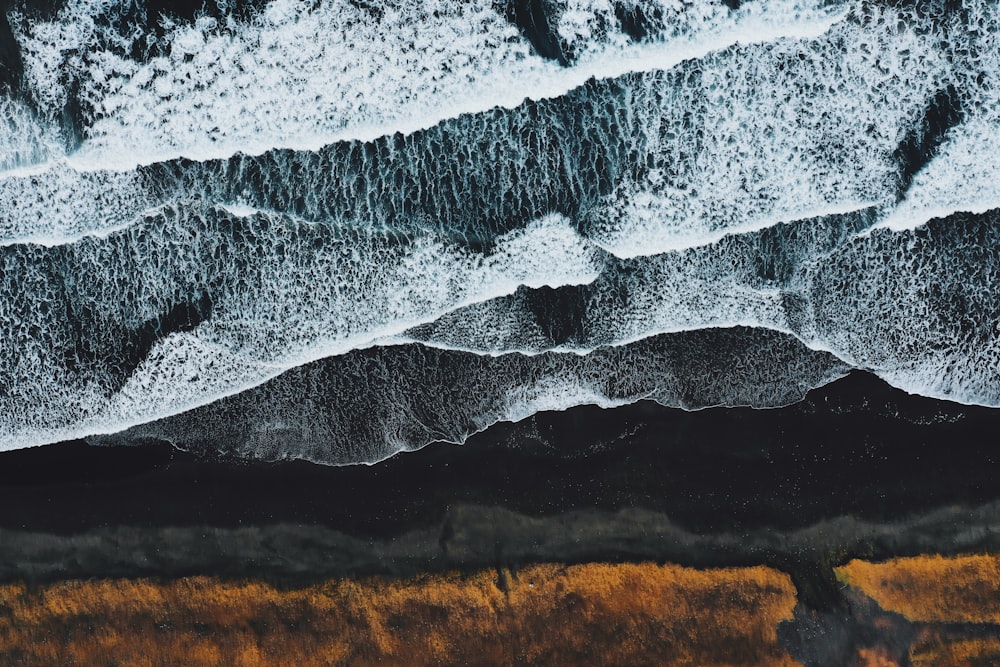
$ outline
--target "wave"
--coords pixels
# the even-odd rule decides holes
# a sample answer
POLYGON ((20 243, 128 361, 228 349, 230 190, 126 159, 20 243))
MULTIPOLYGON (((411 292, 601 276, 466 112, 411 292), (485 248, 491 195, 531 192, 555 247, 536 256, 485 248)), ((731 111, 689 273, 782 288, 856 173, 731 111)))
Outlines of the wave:
POLYGON ((140 173, 132 172, 78 172, 62 162, 39 171, 25 169, 0 180, 0 198, 5 202, 0 218, 0 245, 37 244, 52 246, 72 243, 87 235, 103 235, 132 225, 161 203, 152 193, 152 189, 140 173))
POLYGON ((149 439, 166 440, 183 449, 257 459, 301 458, 324 464, 374 463, 400 451, 417 449, 433 441, 460 442, 499 421, 516 421, 542 410, 561 410, 584 403, 610 407, 647 399, 669 406, 697 409, 715 405, 775 407, 800 400, 807 390, 841 377, 849 368, 830 354, 808 350, 791 337, 767 331, 741 328, 690 332, 655 337, 628 346, 604 348, 587 355, 552 352, 535 356, 513 354, 490 356, 439 350, 411 344, 358 350, 294 368, 263 385, 191 411, 97 440, 106 444, 149 439))
POLYGON ((969 404, 1000 407, 1000 386, 994 369, 1000 368, 1000 304, 996 289, 1000 258, 1000 211, 994 210, 982 215, 959 214, 942 219, 936 219, 919 228, 901 232, 877 229, 866 238, 854 239, 813 270, 808 295, 818 336, 848 362, 871 370, 895 386, 912 393, 969 404))
MULTIPOLYGON (((121 193, 123 177, 101 170, 98 176, 71 176, 75 158, 48 173, 5 185, 18 202, 19 218, 34 220, 39 229, 27 234, 18 218, 0 227, 8 242, 38 239, 68 239, 118 228, 145 207, 120 206, 121 214, 110 216, 86 212, 87 199, 112 203, 135 200, 162 202, 192 199, 277 211, 315 220, 352 218, 357 224, 402 229, 418 225, 462 233, 482 242, 547 213, 558 212, 573 219, 584 234, 607 251, 623 258, 709 243, 732 231, 748 231, 788 220, 896 201, 901 163, 898 134, 919 125, 928 100, 933 99, 951 70, 938 45, 942 30, 924 34, 915 27, 896 31, 897 15, 887 11, 865 22, 853 15, 816 37, 732 46, 674 66, 590 81, 555 98, 521 101, 514 107, 466 114, 413 134, 380 136, 369 141, 341 141, 308 150, 274 150, 217 160, 167 160, 136 169, 130 191, 121 193), (49 217, 42 212, 54 202, 80 198, 85 212, 49 217), (846 59, 843 44, 870 44, 846 59), (891 78, 883 75, 886 66, 899 73, 891 78)), ((112 152, 130 159, 158 154, 124 132, 117 135, 129 143, 112 152)), ((149 105, 147 112, 197 128, 204 127, 163 106, 149 105)))
MULTIPOLYGON (((902 389, 961 402, 995 405, 1000 399, 992 372, 1000 357, 994 324, 1000 316, 989 278, 998 270, 997 213, 940 220, 912 232, 879 231, 856 237, 873 220, 872 210, 817 219, 727 238, 711 246, 629 260, 600 257, 560 218, 546 218, 524 232, 514 232, 487 255, 433 238, 364 235, 257 214, 240 219, 215 209, 162 216, 149 225, 70 247, 17 246, 6 249, 4 275, 22 276, 20 308, 2 313, 17 342, 3 358, 6 376, 16 378, 18 392, 2 394, 7 448, 117 430, 201 406, 252 387, 319 358, 349 354, 352 349, 410 341, 467 350, 472 356, 495 358, 516 350, 583 359, 638 345, 662 335, 692 335, 719 327, 750 327, 763 335, 793 335, 804 348, 874 372, 902 389), (175 253, 181 239, 192 246, 186 258, 175 253), (104 266, 128 267, 109 281, 104 266), (192 237, 192 219, 198 219, 197 240, 192 237), (64 311, 36 305, 61 303, 64 311)), ((540 370, 538 384, 579 402, 604 401, 592 389, 558 379, 558 373, 540 370)), ((524 399, 521 415, 545 407, 545 401, 524 399)), ((799 386, 786 372, 770 381, 784 387, 799 386)), ((349 382, 382 384, 362 372, 349 382)), ((461 405, 464 391, 448 394, 461 405)))
POLYGON ((583 285, 540 290, 520 289, 516 293, 454 311, 436 321, 413 328, 397 339, 484 353, 514 350, 531 353, 554 349, 586 353, 603 345, 619 345, 662 333, 728 326, 755 326, 792 334, 811 349, 829 351, 852 366, 869 370, 898 388, 913 393, 970 404, 1000 407, 1000 388, 994 369, 1000 367, 1000 303, 996 295, 996 276, 1000 268, 1000 209, 979 215, 957 214, 908 230, 870 229, 880 210, 874 208, 843 215, 827 216, 728 237, 714 244, 655 256, 609 262, 598 279, 583 285))
POLYGON ((54 118, 71 108, 82 140, 73 159, 81 167, 129 169, 137 165, 182 156, 195 159, 225 158, 238 152, 256 154, 277 147, 312 149, 343 139, 366 139, 428 127, 460 114, 518 105, 524 100, 559 96, 593 77, 613 77, 634 69, 664 68, 738 42, 755 42, 822 32, 839 16, 822 2, 788 1, 749 4, 735 12, 721 3, 663 3, 659 21, 639 40, 627 35, 610 2, 578 0, 565 7, 553 3, 553 12, 545 20, 565 64, 539 56, 539 39, 526 39, 503 10, 504 3, 422 2, 365 3, 335 0, 309 4, 275 0, 242 17, 230 11, 213 16, 209 9, 189 20, 161 16, 158 28, 151 7, 142 12, 102 0, 67 1, 53 17, 37 18, 28 11, 12 13, 12 24, 24 61, 24 78, 34 100, 54 118))
MULTIPOLYGON (((684 407, 783 402, 849 367, 868 369, 901 389, 957 402, 1000 407, 997 283, 1000 203, 992 147, 1000 135, 1000 100, 994 80, 1000 56, 1000 8, 987 2, 802 4, 749 2, 732 11, 722 3, 547 2, 542 16, 524 15, 524 5, 318 3, 308 8, 278 0, 231 11, 209 4, 200 16, 165 18, 162 9, 78 0, 49 13, 18 8, 8 14, 23 58, 23 76, 0 104, 0 237, 0 449, 108 433, 212 411, 215 401, 265 414, 263 386, 315 397, 317 419, 325 419, 320 386, 293 389, 310 368, 342 368, 341 393, 351 384, 391 404, 392 378, 357 361, 392 354, 497 377, 491 390, 457 377, 419 390, 448 396, 458 420, 420 431, 401 414, 380 441, 372 425, 353 454, 323 452, 295 435, 306 459, 370 461, 437 436, 454 441, 490 422, 582 402, 610 405, 652 397, 684 407), (708 346, 691 346, 688 366, 674 360, 638 378, 639 349, 655 356, 685 340, 707 340, 722 330, 756 341, 742 347, 761 394, 715 366, 708 346), (826 365, 768 363, 774 344, 826 365), (653 376, 706 387, 670 393, 653 376), (629 391, 607 389, 614 377, 632 377, 629 391), (753 25, 771 26, 746 44, 740 36, 753 25), (381 128, 370 136, 356 132, 360 118, 381 128), (664 56, 637 64, 631 58, 653 51, 664 56)), ((264 445, 246 425, 247 456, 296 456, 292 444, 264 445)))
POLYGON ((726 236, 713 244, 631 259, 608 258, 599 277, 585 284, 541 289, 520 288, 517 292, 452 311, 437 320, 410 329, 400 338, 434 346, 491 354, 515 351, 530 354, 555 349, 585 354, 603 346, 628 344, 657 334, 720 327, 753 326, 794 334, 804 343, 818 349, 828 349, 817 333, 809 297, 813 270, 878 219, 878 208, 824 216, 773 226, 758 231, 726 236))
POLYGON ((337 225, 302 224, 281 216, 261 215, 240 218, 213 207, 191 206, 167 209, 126 230, 64 246, 17 245, 0 249, 0 318, 8 344, 0 350, 0 366, 6 384, 0 388, 0 448, 20 447, 104 432, 170 414, 258 384, 288 368, 325 355, 338 354, 437 317, 448 310, 515 290, 520 285, 551 285, 592 280, 597 274, 596 257, 565 220, 553 215, 499 238, 488 257, 431 234, 410 236, 345 229, 337 225))

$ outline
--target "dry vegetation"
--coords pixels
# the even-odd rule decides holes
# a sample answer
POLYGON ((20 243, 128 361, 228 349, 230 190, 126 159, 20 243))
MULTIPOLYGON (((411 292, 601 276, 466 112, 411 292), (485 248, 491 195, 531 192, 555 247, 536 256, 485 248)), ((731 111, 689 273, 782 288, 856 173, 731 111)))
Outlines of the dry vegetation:
POLYGON ((956 622, 1000 624, 1000 555, 975 555, 952 557, 928 555, 876 563, 855 560, 838 569, 838 577, 873 598, 882 608, 902 614, 912 621, 952 623, 956 622))
POLYGON ((117 580, 57 583, 30 592, 24 585, 0 586, 0 654, 4 665, 201 665, 462 664, 795 665, 777 643, 776 624, 790 616, 796 598, 788 576, 764 567, 704 571, 651 564, 590 564, 569 567, 535 565, 510 576, 507 593, 498 588, 495 571, 469 576, 453 574, 406 579, 339 580, 287 592, 259 582, 234 583, 199 577, 161 583, 149 580, 117 580))
MULTIPOLYGON (((787 575, 764 567, 703 570, 651 564, 589 564, 576 566, 538 565, 503 574, 504 584, 498 586, 497 573, 426 575, 409 579, 374 578, 338 580, 288 591, 260 582, 227 582, 201 576, 160 583, 151 579, 62 582, 30 590, 22 584, 0 585, 0 665, 431 665, 435 664, 658 665, 797 665, 777 643, 777 624, 790 618, 796 595, 787 575)), ((1000 624, 1000 556, 921 557, 876 564, 856 560, 838 569, 838 576, 885 608, 924 624, 909 652, 912 665, 1000 665, 1000 632, 956 633, 950 623, 1000 624)), ((859 648, 858 665, 895 664, 873 646, 859 648)))
POLYGON ((926 632, 916 642, 911 652, 911 664, 915 667, 994 667, 1000 664, 1000 637, 960 639, 943 637, 934 632, 926 632))
POLYGON ((874 563, 854 560, 837 570, 839 578, 872 598, 883 608, 903 615, 912 621, 932 624, 923 628, 911 647, 910 660, 914 667, 963 667, 1000 665, 1000 628, 986 626, 975 636, 969 636, 967 631, 949 629, 945 624, 963 623, 982 624, 1000 624, 1000 555, 975 555, 951 557, 929 555, 874 563))

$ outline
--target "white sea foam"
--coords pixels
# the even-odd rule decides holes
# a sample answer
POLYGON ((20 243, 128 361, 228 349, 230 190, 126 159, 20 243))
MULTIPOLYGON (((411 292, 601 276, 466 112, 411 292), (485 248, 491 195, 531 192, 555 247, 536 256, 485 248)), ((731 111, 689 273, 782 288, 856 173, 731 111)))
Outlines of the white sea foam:
POLYGON ((593 280, 598 272, 597 254, 560 216, 550 216, 500 238, 493 253, 486 258, 434 238, 400 239, 358 236, 345 241, 308 225, 302 234, 280 217, 257 215, 237 220, 248 228, 239 234, 241 245, 220 256, 219 245, 234 242, 207 210, 198 224, 168 212, 164 216, 104 239, 90 239, 55 251, 66 254, 65 266, 32 265, 49 250, 21 248, 6 258, 10 298, 0 304, 0 319, 13 344, 0 352, 4 378, 30 395, 0 395, 0 448, 8 449, 117 430, 194 407, 262 383, 285 369, 369 344, 373 339, 399 332, 469 303, 512 292, 520 285, 555 285, 593 280), (98 364, 81 373, 64 368, 63 356, 81 348, 114 355, 119 344, 106 338, 127 333, 100 331, 103 321, 137 329, 164 313, 183 294, 211 294, 214 300, 211 319, 190 331, 162 337, 125 379, 98 364), (81 333, 75 334, 60 301, 66 300, 88 314, 81 333), (40 311, 34 303, 52 304, 40 311))
POLYGON ((931 222, 915 230, 876 230, 837 249, 830 257, 810 270, 808 296, 815 339, 824 340, 840 357, 855 366, 868 369, 906 391, 964 403, 1000 407, 1000 387, 995 369, 1000 368, 1000 303, 997 298, 996 277, 1000 268, 1000 237, 997 221, 1000 210, 983 215, 959 215, 931 222))
POLYGON ((991 118, 970 120, 951 131, 939 154, 915 177, 905 199, 888 213, 878 226, 898 230, 914 229, 934 218, 943 218, 958 212, 983 213, 1000 207, 1000 113, 991 118))
POLYGON ((127 168, 180 155, 201 160, 284 147, 310 150, 341 139, 366 139, 428 127, 458 114, 518 105, 526 96, 536 99, 561 95, 592 77, 613 77, 629 71, 665 68, 737 42, 763 42, 783 36, 812 37, 828 29, 842 14, 822 7, 827 3, 781 0, 730 12, 721 5, 664 3, 671 25, 663 41, 632 45, 614 27, 613 11, 603 3, 579 4, 564 16, 560 28, 578 53, 577 63, 567 69, 538 57, 527 42, 489 4, 441 1, 380 3, 379 17, 345 0, 332 0, 313 7, 290 0, 274 0, 252 22, 220 25, 210 18, 172 26, 163 55, 145 64, 118 55, 143 35, 98 27, 93 17, 110 10, 107 0, 75 0, 48 23, 13 15, 31 89, 42 107, 56 112, 66 104, 71 77, 78 77, 81 95, 92 103, 96 116, 87 128, 88 139, 72 158, 78 169, 127 168), (579 23, 594 23, 598 16, 613 29, 585 40, 579 23))
POLYGON ((21 169, 0 180, 0 246, 21 243, 34 243, 50 246, 73 242, 87 234, 105 234, 128 226, 139 220, 144 213, 159 204, 149 193, 136 172, 81 172, 72 168, 62 159, 38 169, 21 169))
MULTIPOLYGON (((364 57, 367 84, 389 77, 377 87, 388 113, 410 120, 422 117, 411 105, 427 103, 437 119, 492 105, 489 96, 516 90, 504 104, 565 93, 593 75, 612 78, 634 70, 656 72, 621 82, 635 99, 630 132, 637 151, 634 159, 655 165, 639 180, 621 178, 613 192, 587 211, 587 235, 602 248, 624 258, 713 242, 729 232, 752 230, 781 222, 895 199, 896 149, 901 129, 915 124, 932 95, 956 76, 938 45, 940 33, 899 26, 893 12, 873 13, 864 21, 829 12, 793 11, 788 4, 750 3, 734 14, 708 3, 663 6, 673 30, 662 42, 634 44, 604 26, 613 12, 604 2, 572 6, 564 15, 566 39, 578 54, 577 63, 566 70, 524 54, 512 60, 546 72, 541 83, 520 76, 505 80, 506 67, 485 62, 508 48, 528 49, 499 17, 474 14, 485 35, 501 29, 512 41, 483 51, 483 69, 499 73, 472 77, 463 94, 434 86, 459 85, 447 77, 425 91, 420 82, 437 61, 454 64, 443 56, 397 55, 396 69, 364 57), (753 43, 732 47, 734 30, 750 31, 753 43), (697 62, 660 74, 690 56, 702 56, 697 62), (474 106, 456 111, 453 102, 468 98, 474 106), (688 53, 685 40, 702 40, 688 53), (439 104, 438 93, 450 97, 448 106, 439 104), (489 93, 475 92, 489 82, 489 93), (846 58, 843 44, 853 45, 846 58)), ((121 89, 120 96, 138 111, 106 115, 92 129, 111 121, 119 125, 91 138, 68 160, 74 169, 91 169, 103 164, 121 168, 175 154, 161 146, 182 146, 206 132, 221 132, 232 122, 232 137, 210 141, 215 148, 194 157, 263 151, 277 144, 310 147, 338 138, 362 136, 352 130, 296 144, 295 134, 313 122, 309 105, 289 103, 300 93, 282 89, 299 79, 286 76, 265 92, 253 88, 254 99, 285 106, 278 130, 240 116, 253 106, 230 90, 243 75, 213 70, 254 45, 270 54, 267 67, 297 68, 314 77, 332 76, 314 96, 338 107, 320 114, 326 123, 354 112, 368 121, 380 113, 362 97, 337 93, 340 79, 323 69, 344 59, 320 57, 311 51, 288 51, 298 38, 260 37, 269 30, 309 31, 326 21, 358 21, 357 32, 344 32, 345 48, 360 49, 369 32, 409 16, 401 9, 375 26, 371 17, 362 22, 358 8, 320 8, 304 16, 291 6, 273 4, 273 18, 217 34, 209 21, 175 28, 179 60, 162 75, 181 77, 190 91, 149 100, 141 90, 121 89), (217 41, 235 51, 225 58, 207 47, 217 41), (160 131, 149 126, 153 120, 178 126, 160 131), (205 55, 193 36, 202 33, 205 55), (240 43, 241 31, 257 36, 240 43)), ((120 228, 151 204, 137 188, 127 193, 107 170, 100 177, 70 176, 64 162, 50 174, 35 175, 42 197, 26 192, 15 219, 0 239, 59 242, 120 228), (65 215, 39 216, 38 211, 75 196, 72 181, 87 182, 83 205, 65 215), (122 211, 89 211, 86 199, 124 199, 122 211), (22 230, 33 221, 39 226, 30 234, 22 230)), ((284 187, 305 201, 324 201, 315 178, 300 179, 289 173, 284 187)), ((469 20, 468 7, 455 14, 440 11, 424 29, 469 20)), ((82 21, 93 38, 93 20, 78 18, 88 13, 76 7, 63 22, 82 21)), ((62 43, 50 36, 42 45, 51 49, 62 43)), ((370 136, 401 129, 389 124, 370 136)), ((196 188, 176 197, 200 197, 196 188)), ((454 136, 466 143, 478 137, 454 136)), ((311 45, 326 43, 315 35, 311 45)))
POLYGON ((762 328, 795 335, 811 349, 837 352, 816 334, 808 294, 812 270, 849 241, 875 217, 874 210, 861 210, 806 220, 724 238, 707 245, 609 263, 600 278, 555 303, 571 315, 538 305, 538 297, 524 292, 476 304, 446 314, 438 321, 414 328, 403 338, 446 349, 465 350, 483 354, 501 354, 513 350, 532 355, 553 349, 586 354, 602 346, 623 345, 659 334, 738 326, 762 328), (552 339, 553 324, 571 317, 564 339, 552 339))
POLYGON ((588 237, 619 257, 650 255, 712 241, 734 231, 748 231, 813 214, 833 213, 878 203, 888 205, 895 200, 899 163, 895 152, 905 129, 918 123, 929 100, 953 78, 947 56, 937 48, 941 32, 899 23, 895 12, 872 10, 865 21, 855 18, 840 22, 819 38, 811 40, 778 40, 762 48, 747 46, 709 54, 697 63, 690 76, 660 100, 660 112, 652 115, 646 150, 660 160, 643 181, 622 180, 600 205, 589 212, 588 237))
MULTIPOLYGON (((608 408, 646 399, 673 406, 698 408, 710 405, 750 405, 772 407, 800 399, 806 391, 843 375, 847 368, 831 356, 806 350, 791 338, 764 331, 734 330, 697 332, 648 340, 631 346, 600 349, 589 355, 550 353, 530 357, 514 354, 492 357, 432 350, 416 345, 355 352, 296 367, 258 387, 192 411, 133 428, 123 438, 164 438, 183 448, 273 459, 300 458, 327 464, 375 462, 402 450, 413 450, 435 440, 458 443, 500 421, 519 421, 541 410, 561 410, 584 403, 608 408)), ((105 439, 115 443, 123 437, 105 439)))
POLYGON ((745 325, 793 334, 809 349, 827 351, 853 366, 870 370, 905 391, 964 403, 1000 407, 1000 390, 995 369, 1000 367, 1000 311, 995 284, 1000 265, 1000 236, 996 228, 997 209, 983 215, 965 215, 934 221, 914 230, 876 230, 860 236, 853 233, 876 215, 873 211, 852 221, 807 221, 751 234, 729 237, 711 245, 622 262, 580 291, 552 301, 563 310, 538 305, 538 297, 523 292, 447 314, 439 322, 413 328, 405 337, 430 345, 492 354, 513 350, 536 354, 552 349, 588 354, 602 345, 622 345, 663 333, 745 325), (567 340, 551 338, 560 325, 567 340))
POLYGON ((54 126, 41 120, 23 101, 15 100, 0 95, 0 179, 13 175, 29 174, 41 170, 38 165, 42 165, 49 160, 51 155, 61 153, 60 139, 54 126))
POLYGON ((554 28, 574 60, 567 69, 539 58, 517 31, 487 6, 454 3, 386 5, 380 19, 346 1, 307 6, 278 0, 250 22, 219 25, 208 18, 168 26, 164 55, 147 63, 121 57, 141 35, 122 36, 94 18, 118 4, 80 0, 46 23, 12 15, 25 58, 29 104, 0 99, 0 327, 0 449, 116 431, 172 416, 177 429, 140 431, 194 438, 206 418, 223 434, 233 410, 250 410, 234 449, 248 455, 332 460, 316 448, 323 438, 343 444, 335 460, 367 461, 438 438, 456 441, 497 421, 585 402, 608 406, 649 397, 679 407, 782 402, 844 371, 843 360, 913 392, 969 403, 1000 406, 996 234, 1000 122, 997 6, 967 1, 963 11, 936 23, 865 2, 828 10, 783 2, 747 2, 737 13, 708 2, 663 2, 665 34, 646 43, 625 39, 609 2, 572 0, 554 28), (648 347, 656 336, 738 327, 791 341, 739 379, 755 348, 741 355, 698 345, 658 352, 648 347), (947 88, 958 92, 962 116, 910 183, 898 149, 918 130, 930 101, 947 88), (564 99, 450 121, 421 137, 388 137, 375 145, 315 148, 341 138, 375 138, 486 109, 567 94, 564 99), (69 157, 57 127, 74 86, 88 110, 84 143, 69 157), (352 390, 383 411, 364 434, 371 447, 350 451, 352 390), (251 158, 132 167, 179 155, 201 158, 267 151, 277 145, 303 149, 251 158), (332 417, 309 401, 329 398, 324 384, 335 383, 345 409, 332 417), (473 351, 453 373, 429 347, 473 351), (382 349, 406 341, 427 343, 397 364, 382 349), (278 446, 269 432, 299 432, 278 446), (576 296, 540 289, 576 285, 576 296))

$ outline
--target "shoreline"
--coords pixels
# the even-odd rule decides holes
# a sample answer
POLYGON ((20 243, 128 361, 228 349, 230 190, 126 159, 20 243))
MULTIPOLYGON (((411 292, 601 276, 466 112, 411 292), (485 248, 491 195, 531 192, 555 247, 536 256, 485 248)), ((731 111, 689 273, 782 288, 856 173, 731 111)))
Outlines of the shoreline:
POLYGON ((135 447, 93 447, 80 442, 0 454, 0 580, 39 584, 68 578, 207 575, 228 578, 258 577, 282 585, 304 585, 333 576, 414 575, 441 571, 515 568, 525 563, 670 562, 696 567, 766 565, 789 572, 804 603, 817 610, 840 606, 833 568, 855 558, 879 560, 927 553, 950 554, 1000 552, 1000 478, 993 443, 984 435, 998 431, 1000 413, 905 394, 867 374, 855 372, 788 407, 765 410, 734 408, 687 412, 646 403, 608 410, 586 406, 498 425, 461 446, 436 444, 369 466, 330 467, 302 462, 263 463, 199 458, 162 443, 135 447))

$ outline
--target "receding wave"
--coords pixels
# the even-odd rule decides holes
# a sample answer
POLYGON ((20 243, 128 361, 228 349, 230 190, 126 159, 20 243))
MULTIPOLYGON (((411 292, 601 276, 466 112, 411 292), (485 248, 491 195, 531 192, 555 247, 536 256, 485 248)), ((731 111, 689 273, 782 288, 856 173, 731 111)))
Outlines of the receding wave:
POLYGON ((516 421, 542 410, 562 410, 582 403, 611 407, 646 399, 676 407, 736 406, 775 407, 799 400, 808 390, 842 376, 849 368, 829 353, 810 351, 790 336, 761 330, 739 328, 690 332, 655 337, 626 346, 602 348, 587 355, 554 352, 532 356, 513 354, 490 356, 407 345, 369 348, 322 359, 293 369, 260 386, 191 411, 105 438, 104 442, 162 439, 187 450, 266 459, 300 458, 336 464, 379 461, 399 451, 416 449, 434 441, 460 442, 499 421, 516 421))
POLYGON ((871 209, 775 226, 758 232, 726 237, 715 244, 649 257, 609 261, 598 279, 587 284, 522 290, 451 312, 439 320, 412 328, 403 338, 447 348, 489 353, 506 350, 534 353, 554 348, 584 352, 603 345, 618 345, 661 333, 724 326, 753 326, 791 333, 811 348, 830 351, 853 366, 870 370, 905 391, 972 404, 1000 406, 1000 388, 995 369, 1000 367, 1000 339, 996 325, 1000 318, 996 277, 1000 268, 1000 210, 935 219, 913 230, 877 229, 864 234, 879 211, 871 209))
POLYGON ((9 384, 1 394, 4 447, 77 437, 167 415, 259 383, 288 368, 324 355, 343 353, 470 303, 513 291, 520 285, 555 285, 592 280, 598 272, 595 255, 562 217, 547 217, 498 238, 488 257, 450 239, 353 229, 335 224, 315 224, 264 214, 239 217, 218 208, 193 206, 167 209, 123 231, 62 246, 15 245, 0 249, 0 272, 5 298, 0 305, 0 316, 11 344, 0 350, 0 366, 9 384))

